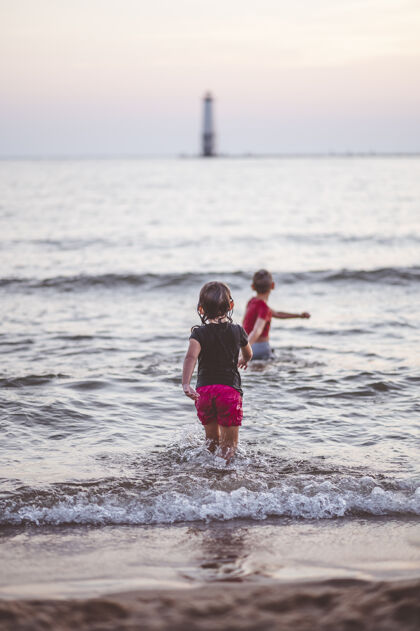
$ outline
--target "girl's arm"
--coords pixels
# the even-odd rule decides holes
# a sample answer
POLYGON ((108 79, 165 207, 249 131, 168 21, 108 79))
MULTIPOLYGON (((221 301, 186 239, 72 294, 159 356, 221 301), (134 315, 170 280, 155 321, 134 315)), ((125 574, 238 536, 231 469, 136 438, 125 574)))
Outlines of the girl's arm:
POLYGON ((246 346, 242 347, 241 346, 240 353, 238 363, 238 367, 246 369, 249 361, 252 359, 253 353, 250 343, 249 342, 246 346))
POLYGON ((194 400, 198 399, 200 395, 190 385, 191 378, 201 349, 201 345, 198 341, 194 339, 190 339, 188 349, 184 361, 183 367, 182 384, 185 395, 194 400))
POLYGON ((275 318, 283 319, 298 318, 310 318, 310 314, 306 312, 303 312, 299 314, 272 310, 272 316, 275 318))

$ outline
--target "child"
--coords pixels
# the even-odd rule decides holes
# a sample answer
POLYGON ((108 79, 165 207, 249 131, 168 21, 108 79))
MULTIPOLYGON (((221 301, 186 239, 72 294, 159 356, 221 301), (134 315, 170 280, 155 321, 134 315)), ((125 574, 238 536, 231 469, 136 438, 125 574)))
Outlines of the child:
POLYGON ((270 308, 267 303, 270 294, 275 285, 271 273, 264 269, 255 272, 253 279, 252 288, 258 294, 248 302, 243 322, 243 326, 249 337, 249 342, 252 347, 253 355, 253 359, 268 359, 271 355, 271 350, 269 342, 269 331, 272 317, 281 319, 296 318, 309 318, 311 314, 304 312, 299 314, 276 311, 270 308))
POLYGON ((229 287, 222 282, 208 282, 201 288, 197 310, 203 325, 193 327, 189 342, 189 347, 184 360, 182 381, 184 394, 195 401, 198 417, 204 427, 209 449, 213 454, 220 444, 221 455, 228 461, 233 457, 238 441, 238 433, 243 414, 241 380, 238 367, 246 369, 248 363, 252 356, 252 351, 246 333, 240 325, 233 324, 231 315, 234 306, 229 287), (198 374, 196 390, 189 385, 195 366, 198 357, 198 374))

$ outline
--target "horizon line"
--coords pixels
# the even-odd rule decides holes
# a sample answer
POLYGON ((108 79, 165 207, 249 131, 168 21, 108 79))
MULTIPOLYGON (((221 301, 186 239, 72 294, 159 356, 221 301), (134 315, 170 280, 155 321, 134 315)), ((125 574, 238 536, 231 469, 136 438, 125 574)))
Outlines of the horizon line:
POLYGON ((338 157, 342 158, 361 157, 420 157, 420 150, 412 151, 358 151, 342 150, 344 151, 306 152, 250 152, 252 151, 232 153, 221 152, 212 156, 204 156, 199 153, 191 153, 183 152, 166 154, 160 153, 141 154, 139 153, 97 153, 69 154, 64 153, 40 154, 22 154, 0 155, 0 161, 14 161, 37 160, 43 161, 54 160, 104 160, 127 159, 198 159, 206 161, 210 161, 220 159, 239 159, 243 158, 258 159, 283 158, 321 158, 338 157))

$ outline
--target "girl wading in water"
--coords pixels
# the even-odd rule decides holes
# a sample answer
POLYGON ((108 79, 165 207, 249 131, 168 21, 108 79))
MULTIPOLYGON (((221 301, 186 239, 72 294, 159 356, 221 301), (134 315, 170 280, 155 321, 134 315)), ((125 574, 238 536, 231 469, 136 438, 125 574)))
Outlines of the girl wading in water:
POLYGON ((182 384, 185 395, 194 400, 198 417, 204 427, 209 450, 213 453, 217 450, 228 462, 233 456, 238 442, 238 433, 243 419, 241 378, 237 368, 246 368, 252 356, 252 350, 244 329, 239 324, 233 324, 232 315, 234 304, 229 287, 223 283, 214 281, 206 284, 201 288, 197 310, 203 325, 193 327, 189 340, 189 346, 184 360, 182 384), (192 388, 190 382, 198 358, 198 371, 196 389, 192 388))

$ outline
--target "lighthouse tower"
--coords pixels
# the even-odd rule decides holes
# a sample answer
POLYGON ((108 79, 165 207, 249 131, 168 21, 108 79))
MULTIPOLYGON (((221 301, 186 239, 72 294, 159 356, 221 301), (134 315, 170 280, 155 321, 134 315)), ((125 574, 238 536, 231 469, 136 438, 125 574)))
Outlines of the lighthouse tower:
POLYGON ((213 122, 213 98, 210 92, 207 92, 203 99, 203 122, 202 145, 202 157, 210 157, 215 156, 215 136, 213 122))

